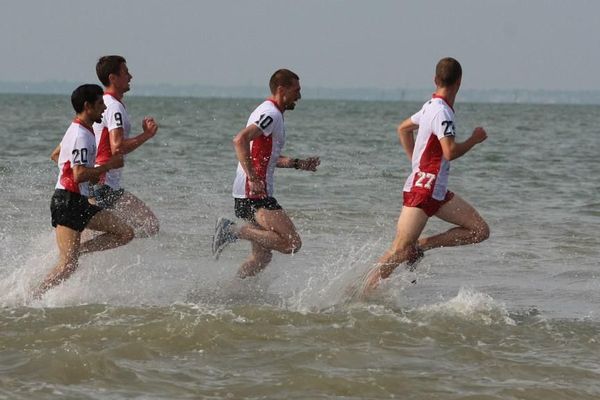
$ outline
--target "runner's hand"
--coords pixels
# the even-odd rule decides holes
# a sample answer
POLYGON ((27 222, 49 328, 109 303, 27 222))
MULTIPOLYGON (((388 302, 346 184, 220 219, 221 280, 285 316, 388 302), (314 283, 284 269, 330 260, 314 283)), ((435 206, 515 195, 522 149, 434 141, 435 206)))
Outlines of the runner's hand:
POLYGON ((316 171, 318 166, 320 165, 320 158, 318 157, 309 157, 309 158, 302 160, 299 161, 299 169, 309 171, 316 171))
POLYGON ((118 153, 111 156, 111 157, 107 163, 110 167, 109 169, 115 169, 122 168, 124 165, 124 158, 122 154, 118 153))
POLYGON ((483 127, 476 127, 473 131, 472 135, 473 139, 475 139, 477 143, 480 143, 487 139, 487 134, 483 127))
POLYGON ((265 184, 263 180, 257 179, 259 180, 250 180, 249 182, 249 186, 250 196, 253 198, 263 198, 267 196, 265 188, 265 184))
POLYGON ((158 128, 158 126, 154 119, 151 117, 145 117, 142 122, 142 127, 145 134, 149 135, 150 138, 154 136, 157 132, 158 128))

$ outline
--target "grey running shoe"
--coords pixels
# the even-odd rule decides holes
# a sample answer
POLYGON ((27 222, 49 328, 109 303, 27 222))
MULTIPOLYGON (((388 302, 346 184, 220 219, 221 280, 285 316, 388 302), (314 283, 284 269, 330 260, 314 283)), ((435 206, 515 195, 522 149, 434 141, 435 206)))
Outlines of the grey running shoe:
POLYGON ((222 217, 217 220, 215 228, 215 232, 213 237, 212 248, 212 252, 215 259, 218 259, 221 253, 226 246, 231 243, 235 242, 238 238, 232 230, 233 225, 236 225, 232 221, 226 218, 222 217))
POLYGON ((408 261, 407 260, 406 266, 407 264, 407 269, 411 272, 413 272, 416 268, 421 260, 423 259, 424 255, 424 251, 419 247, 417 247, 417 253, 415 257, 408 261))

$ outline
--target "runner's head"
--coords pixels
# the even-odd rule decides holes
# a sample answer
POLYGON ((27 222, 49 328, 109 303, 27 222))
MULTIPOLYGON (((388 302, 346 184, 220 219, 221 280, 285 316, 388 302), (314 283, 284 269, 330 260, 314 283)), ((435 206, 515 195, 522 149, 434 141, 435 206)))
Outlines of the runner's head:
POLYGON ((452 86, 458 83, 460 83, 462 75, 462 69, 460 64, 455 58, 447 57, 440 60, 436 66, 435 83, 438 87, 444 87, 444 88, 452 86))
POLYGON ((129 83, 133 76, 130 74, 124 57, 117 55, 101 56, 96 65, 96 70, 98 78, 106 88, 111 87, 123 93, 129 90, 129 83))
POLYGON ((295 73, 287 69, 279 69, 273 73, 270 79, 269 86, 272 95, 281 102, 280 106, 287 110, 291 110, 295 108, 295 102, 301 98, 299 79, 299 76, 295 73))
POLYGON ((72 92, 71 99, 72 106, 77 114, 81 114, 85 112, 91 121, 99 123, 102 121, 102 114, 106 107, 105 107, 103 99, 103 90, 99 85, 93 84, 85 84, 78 87, 72 92))
POLYGON ((76 113, 80 113, 84 111, 86 101, 91 105, 95 103, 99 98, 102 98, 103 94, 103 89, 99 85, 93 84, 85 84, 76 88, 72 93, 71 98, 71 102, 74 109, 76 113))

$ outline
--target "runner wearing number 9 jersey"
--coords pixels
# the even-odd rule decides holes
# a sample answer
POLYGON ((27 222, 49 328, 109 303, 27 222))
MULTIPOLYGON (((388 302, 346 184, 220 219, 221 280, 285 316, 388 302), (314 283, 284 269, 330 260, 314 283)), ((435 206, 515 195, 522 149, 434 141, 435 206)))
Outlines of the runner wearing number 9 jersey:
MULTIPOLYGON (((120 154, 124 156, 134 151, 156 135, 158 128, 156 121, 150 117, 145 117, 142 121, 142 132, 134 136, 130 135, 132 127, 126 106, 123 102, 124 94, 130 90, 130 82, 133 78, 128 68, 125 58, 118 55, 101 56, 96 65, 96 70, 98 78, 104 86, 105 90, 103 98, 107 108, 100 123, 93 124, 98 149, 96 161, 96 165, 102 165, 115 154, 120 154)), ((123 167, 106 172, 93 188, 93 196, 97 205, 105 209, 110 209, 131 225, 135 230, 136 237, 148 237, 156 235, 159 230, 159 220, 147 204, 122 186, 123 167)))

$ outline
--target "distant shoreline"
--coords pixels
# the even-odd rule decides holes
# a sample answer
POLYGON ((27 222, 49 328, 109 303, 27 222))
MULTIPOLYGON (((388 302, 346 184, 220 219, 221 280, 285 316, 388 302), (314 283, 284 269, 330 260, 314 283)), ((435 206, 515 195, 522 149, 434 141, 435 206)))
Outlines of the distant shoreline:
MULTIPOLYGON (((525 90, 521 89, 509 90, 505 89, 492 90, 462 89, 459 95, 461 102, 494 103, 589 105, 600 105, 600 91, 525 90)), ((131 95, 136 96, 219 98, 262 98, 268 95, 266 88, 250 86, 243 86, 227 87, 223 86, 155 84, 150 85, 138 84, 132 90, 131 95)), ((303 99, 382 101, 421 101, 429 96, 433 89, 412 89, 344 88, 321 88, 304 86, 303 91, 303 99)), ((62 81, 40 82, 0 82, 0 93, 7 94, 53 94, 58 95, 69 94, 78 83, 62 81)))

